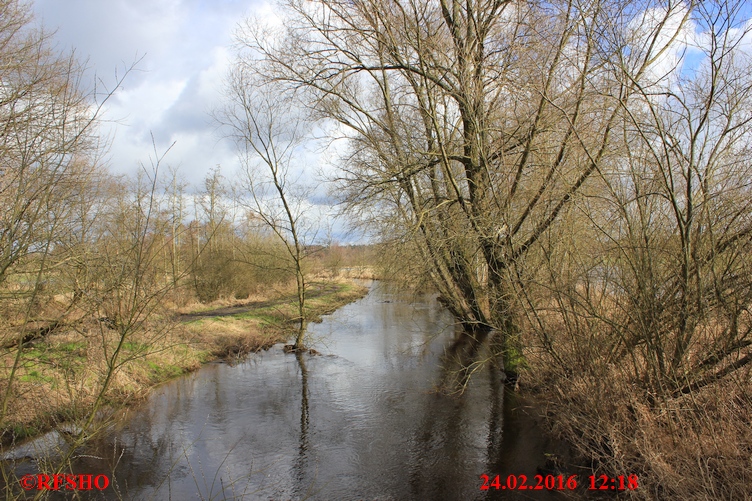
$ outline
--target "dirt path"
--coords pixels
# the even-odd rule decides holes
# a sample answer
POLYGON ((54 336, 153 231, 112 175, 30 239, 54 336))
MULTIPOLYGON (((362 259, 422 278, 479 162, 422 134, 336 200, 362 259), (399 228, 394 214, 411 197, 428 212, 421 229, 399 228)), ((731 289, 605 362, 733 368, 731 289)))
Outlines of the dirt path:
MULTIPOLYGON (((298 300, 296 295, 290 294, 272 300, 252 301, 245 303, 239 305, 198 312, 182 314, 177 317, 180 322, 188 322, 202 318, 231 316, 250 312, 254 310, 269 308, 288 304, 298 300)), ((340 287, 336 284, 313 283, 307 291, 306 299, 309 300, 315 299, 324 295, 337 292, 340 287)))

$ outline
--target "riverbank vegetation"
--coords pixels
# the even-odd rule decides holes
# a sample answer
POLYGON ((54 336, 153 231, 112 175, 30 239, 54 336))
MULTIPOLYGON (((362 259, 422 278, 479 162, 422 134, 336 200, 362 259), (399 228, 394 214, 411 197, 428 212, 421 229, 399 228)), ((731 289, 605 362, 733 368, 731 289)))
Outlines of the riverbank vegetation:
POLYGON ((280 92, 289 92, 317 119, 327 121, 350 148, 341 157, 338 191, 347 210, 395 250, 397 274, 415 284, 430 284, 470 337, 489 338, 506 373, 547 399, 555 428, 579 449, 597 472, 613 475, 639 474, 640 488, 627 494, 636 498, 741 499, 749 497, 752 403, 752 321, 749 310, 752 287, 752 192, 749 185, 752 126, 752 60, 750 11, 739 1, 684 2, 620 1, 526 3, 491 0, 477 2, 414 0, 345 2, 325 0, 314 2, 285 1, 284 30, 266 29, 251 20, 239 30, 240 66, 249 66, 280 92))

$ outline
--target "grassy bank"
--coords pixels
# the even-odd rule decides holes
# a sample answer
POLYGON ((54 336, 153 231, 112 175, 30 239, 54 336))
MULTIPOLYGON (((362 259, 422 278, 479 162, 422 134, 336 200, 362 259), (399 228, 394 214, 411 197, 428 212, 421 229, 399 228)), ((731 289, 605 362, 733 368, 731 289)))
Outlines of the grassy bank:
MULTIPOLYGON (((275 297, 260 297, 199 311, 194 310, 182 313, 179 317, 182 323, 181 329, 183 336, 194 345, 203 347, 203 353, 210 358, 235 358, 288 340, 297 326, 297 307, 295 291, 289 290, 283 295, 275 297)), ((310 286, 306 300, 307 318, 312 322, 319 322, 322 316, 333 312, 340 307, 362 297, 368 291, 364 287, 346 282, 315 282, 310 286)))
MULTIPOLYGON (((287 340, 294 334, 296 310, 296 294, 293 288, 269 291, 243 300, 218 301, 208 305, 197 304, 163 310, 123 340, 113 327, 100 319, 86 318, 66 329, 62 329, 24 348, 14 380, 12 397, 2 428, 2 443, 7 444, 47 431, 62 422, 72 422, 89 415, 108 373, 112 373, 101 409, 112 410, 141 399, 156 385, 197 368, 203 363, 220 358, 236 360, 247 354, 287 340)), ((367 289, 348 281, 313 282, 307 301, 309 319, 314 321, 344 305, 365 295, 367 289)), ((18 349, 6 351, 2 366, 8 368, 12 366, 18 349)), ((7 385, 8 375, 3 374, 0 385, 7 385)))

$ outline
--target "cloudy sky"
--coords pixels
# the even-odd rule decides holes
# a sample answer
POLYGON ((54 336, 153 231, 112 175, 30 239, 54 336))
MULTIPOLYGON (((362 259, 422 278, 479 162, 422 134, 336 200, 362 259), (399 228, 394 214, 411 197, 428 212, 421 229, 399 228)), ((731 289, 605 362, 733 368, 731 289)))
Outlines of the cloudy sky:
POLYGON ((270 3, 259 0, 33 0, 35 18, 49 30, 56 30, 54 37, 60 49, 74 48, 81 59, 87 59, 93 73, 110 87, 127 67, 140 60, 107 106, 106 119, 118 122, 111 127, 112 141, 109 160, 111 170, 120 173, 133 172, 140 161, 148 164, 153 133, 159 153, 175 143, 165 160, 168 164, 179 167, 184 178, 195 187, 200 185, 206 173, 217 164, 222 165, 222 172, 230 178, 238 163, 233 145, 222 138, 209 115, 210 111, 221 104, 223 79, 232 56, 233 33, 237 24, 247 16, 268 17, 271 10, 270 3))

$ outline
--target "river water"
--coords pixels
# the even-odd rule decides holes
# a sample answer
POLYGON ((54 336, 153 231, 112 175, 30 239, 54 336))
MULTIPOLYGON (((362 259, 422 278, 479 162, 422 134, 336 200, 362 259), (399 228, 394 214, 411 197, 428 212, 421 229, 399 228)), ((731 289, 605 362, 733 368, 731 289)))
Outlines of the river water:
POLYGON ((561 493, 545 491, 482 491, 480 475, 527 475, 530 484, 552 448, 513 391, 504 391, 499 371, 490 362, 462 371, 458 362, 488 357, 482 345, 469 348, 456 341, 463 337, 448 314, 433 297, 409 298, 387 291, 376 282, 368 296, 309 326, 308 337, 320 355, 285 354, 280 345, 236 365, 213 363, 194 373, 159 387, 142 405, 130 409, 108 435, 87 446, 72 465, 75 472, 109 474, 113 484, 98 496, 109 498, 190 500, 194 499, 301 500, 382 500, 561 499, 561 493))

